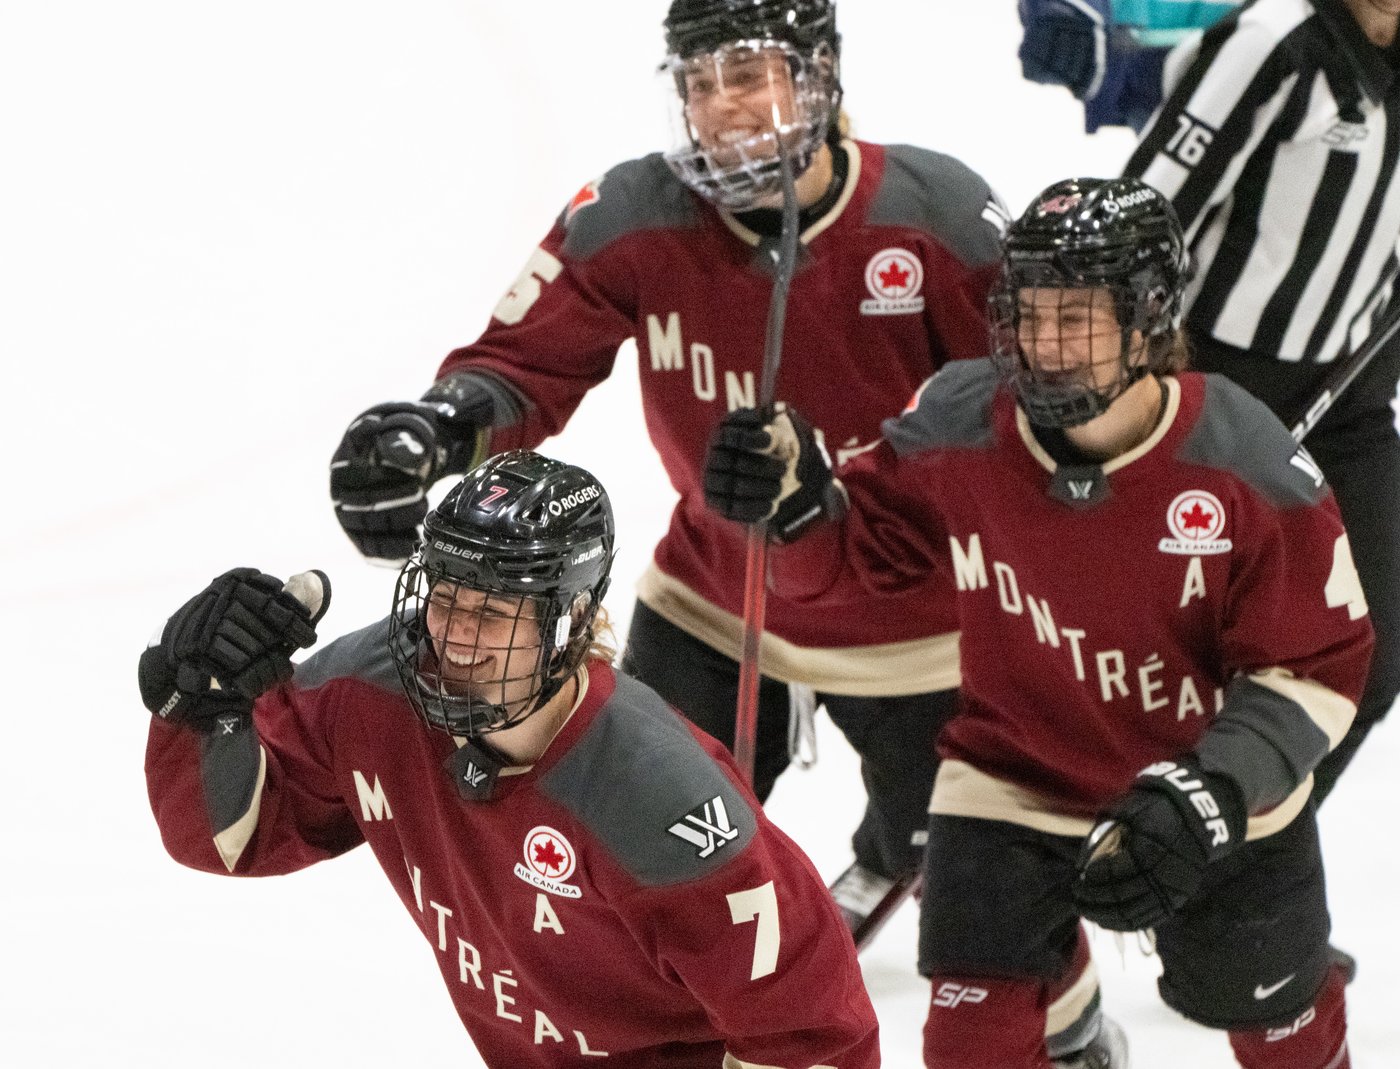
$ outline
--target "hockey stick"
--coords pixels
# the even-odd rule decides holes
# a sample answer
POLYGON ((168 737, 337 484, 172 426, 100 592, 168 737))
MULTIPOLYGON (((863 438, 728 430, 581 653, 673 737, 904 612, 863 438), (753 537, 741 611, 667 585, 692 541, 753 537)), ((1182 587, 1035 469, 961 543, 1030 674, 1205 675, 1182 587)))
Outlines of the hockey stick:
POLYGON ((853 930, 852 937, 858 953, 866 948, 903 903, 908 899, 920 895, 922 890, 922 869, 900 876, 862 923, 853 930))
POLYGON ((1345 391, 1366 368, 1385 345, 1400 329, 1400 299, 1393 299, 1380 322, 1351 356, 1333 369, 1302 417, 1290 430, 1295 441, 1301 443, 1345 391))
MULTIPOLYGON (((752 786, 754 774, 760 670, 759 657, 766 605, 767 546, 768 526, 765 520, 750 526, 747 538, 745 581, 743 596, 743 627, 735 724, 734 757, 747 782, 752 786)), ((777 139, 783 200, 781 229, 768 316, 758 401, 760 409, 772 403, 782 351, 788 293, 795 270, 798 250, 799 209, 791 161, 780 134, 777 139)))

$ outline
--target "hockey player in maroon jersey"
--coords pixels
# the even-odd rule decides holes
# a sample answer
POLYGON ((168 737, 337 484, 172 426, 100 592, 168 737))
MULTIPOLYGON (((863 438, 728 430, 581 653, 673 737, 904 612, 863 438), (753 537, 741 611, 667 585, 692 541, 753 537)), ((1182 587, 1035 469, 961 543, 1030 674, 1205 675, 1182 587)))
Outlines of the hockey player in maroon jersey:
MULTIPOLYGON (((877 145, 842 137, 840 123, 839 43, 832 0, 673 0, 665 24, 668 53, 663 72, 678 118, 678 147, 619 165, 575 195, 497 308, 483 336, 448 356, 421 402, 376 405, 353 421, 332 462, 331 491, 339 521, 369 557, 401 559, 415 541, 428 487, 489 449, 532 447, 562 429, 586 392, 611 374, 619 345, 633 337, 639 344, 641 394, 649 433, 680 500, 640 587, 622 664, 714 737, 733 745, 745 554, 744 535, 703 508, 700 471, 708 433, 726 412, 755 403, 780 223, 778 136, 796 164, 802 248, 786 311, 786 351, 777 389, 821 423, 839 456, 875 442, 881 419, 899 411, 916 386, 953 355, 974 351, 985 336, 985 295, 995 274, 1002 209, 983 180, 951 157, 910 147, 877 145)), ((853 583, 835 612, 816 616, 773 590, 767 604, 754 788, 763 800, 788 762, 789 683, 813 690, 861 757, 869 804, 853 841, 856 863, 833 887, 855 931, 891 885, 917 873, 935 766, 932 738, 952 707, 957 670, 950 597, 941 583, 907 591, 888 612, 871 613, 853 583)))
POLYGON ((707 463, 707 499, 724 514, 746 522, 768 514, 789 539, 803 533, 786 519, 810 513, 836 518, 774 554, 775 580, 817 608, 834 575, 860 579, 878 609, 933 570, 948 570, 956 584, 963 671, 960 710, 941 736, 921 918, 920 968, 934 983, 924 1042, 927 1066, 1041 1069, 1056 1063, 1042 1040, 1046 986, 1064 973, 1080 915, 1112 930, 1154 929, 1164 1001, 1192 1020, 1227 1031, 1238 1061, 1250 1069, 1335 1069, 1347 1065, 1343 977, 1327 956, 1328 915, 1311 793, 1311 771, 1346 732, 1365 678, 1373 635, 1336 504, 1314 462, 1264 406, 1224 378, 1185 373, 1178 321, 1185 263, 1181 230, 1166 198, 1137 180, 1069 180, 1049 188, 1007 232, 994 359, 954 362, 932 377, 902 416, 885 424, 883 443, 832 474, 807 423, 792 409, 735 413, 717 431, 707 463))
POLYGON ((724 1065, 872 1069, 879 1064, 877 1026, 846 927, 810 862, 764 815, 724 749, 671 711, 653 691, 613 669, 597 634, 614 548, 613 520, 605 491, 586 471, 521 450, 494 458, 473 471, 426 519, 424 543, 401 571, 390 617, 331 644, 290 674, 293 647, 313 644, 315 618, 271 577, 246 568, 227 573, 175 614, 140 662, 143 700, 153 712, 146 766, 152 805, 166 846, 177 861, 211 872, 254 877, 292 872, 367 842, 434 950, 458 1014, 488 1066, 610 1066, 711 1069, 724 1065))

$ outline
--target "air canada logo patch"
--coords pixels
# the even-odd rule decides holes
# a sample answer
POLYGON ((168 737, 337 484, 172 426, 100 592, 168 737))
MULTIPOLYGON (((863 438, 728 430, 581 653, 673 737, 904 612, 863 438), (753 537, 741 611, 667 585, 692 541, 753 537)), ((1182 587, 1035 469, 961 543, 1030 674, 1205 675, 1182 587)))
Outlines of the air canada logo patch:
POLYGON ((561 833, 547 826, 537 826, 527 833, 524 843, 524 863, 516 863, 514 871, 519 878, 532 886, 566 898, 581 898, 581 888, 566 882, 576 869, 577 855, 572 845, 561 833))
POLYGON ((1224 507, 1216 496, 1205 490, 1189 490, 1177 495, 1168 510, 1166 520, 1171 536, 1160 540, 1159 547, 1160 552, 1185 555, 1210 555, 1228 552, 1232 549, 1232 540, 1220 537, 1227 526, 1224 507))
POLYGON ((923 265, 916 255, 905 249, 896 247, 882 250, 869 261, 865 273, 865 282, 871 297, 861 302, 860 310, 863 315, 894 315, 915 314, 923 311, 926 302, 921 292, 924 281, 923 265))

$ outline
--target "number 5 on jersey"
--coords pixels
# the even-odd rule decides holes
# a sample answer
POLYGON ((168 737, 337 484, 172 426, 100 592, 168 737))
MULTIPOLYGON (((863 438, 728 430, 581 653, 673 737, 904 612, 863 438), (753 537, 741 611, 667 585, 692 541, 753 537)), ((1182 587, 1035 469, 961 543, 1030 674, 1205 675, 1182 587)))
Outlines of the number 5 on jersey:
POLYGON ((494 318, 506 325, 515 325, 521 321, 541 295, 543 285, 554 281, 563 270, 562 262, 543 248, 535 248, 523 271, 497 305, 493 313, 494 318))
POLYGON ((781 939, 777 898, 773 881, 760 886, 726 895, 733 925, 756 921, 755 945, 750 979, 754 980, 775 973, 781 939))

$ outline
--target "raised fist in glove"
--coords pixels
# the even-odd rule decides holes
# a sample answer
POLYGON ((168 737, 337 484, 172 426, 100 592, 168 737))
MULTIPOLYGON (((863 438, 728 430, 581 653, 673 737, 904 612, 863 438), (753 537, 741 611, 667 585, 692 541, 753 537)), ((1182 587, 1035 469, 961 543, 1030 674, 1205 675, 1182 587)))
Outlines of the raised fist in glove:
POLYGON ((250 568, 240 568, 224 573, 170 617, 157 638, 140 657, 138 676, 143 702, 152 713, 171 722, 192 724, 207 729, 216 721, 249 715, 256 697, 292 676, 291 654, 297 649, 312 646, 316 640, 315 626, 329 605, 330 589, 328 578, 318 570, 299 574, 284 585, 279 579, 250 568))
POLYGON ((1073 896, 1081 916, 1109 930, 1134 931, 1152 927, 1176 914, 1198 891, 1209 864, 1235 850, 1244 840, 1247 816, 1241 789, 1227 776, 1204 772, 1190 756, 1149 766, 1140 773, 1127 794, 1100 818, 1081 850, 1073 896))
POLYGON ((438 383, 420 402, 393 402, 370 407, 350 424, 332 459, 330 469, 330 491, 337 519, 356 547, 368 558, 398 563, 408 558, 417 544, 419 526, 427 512, 427 491, 442 476, 467 472, 485 451, 495 407, 493 396, 478 377, 465 372, 438 383))
POLYGON ((821 433, 794 410, 780 402, 758 409, 741 409, 726 415, 713 432, 706 455, 704 487, 706 504, 725 517, 745 524, 769 520, 771 538, 789 543, 820 519, 840 516, 845 501, 833 476, 821 433))
POLYGON ((1110 0, 1019 0, 1019 13, 1025 32, 1018 52, 1024 77, 1034 82, 1067 86, 1079 100, 1095 96, 1104 78, 1106 59, 1106 25, 1112 22, 1110 0))

